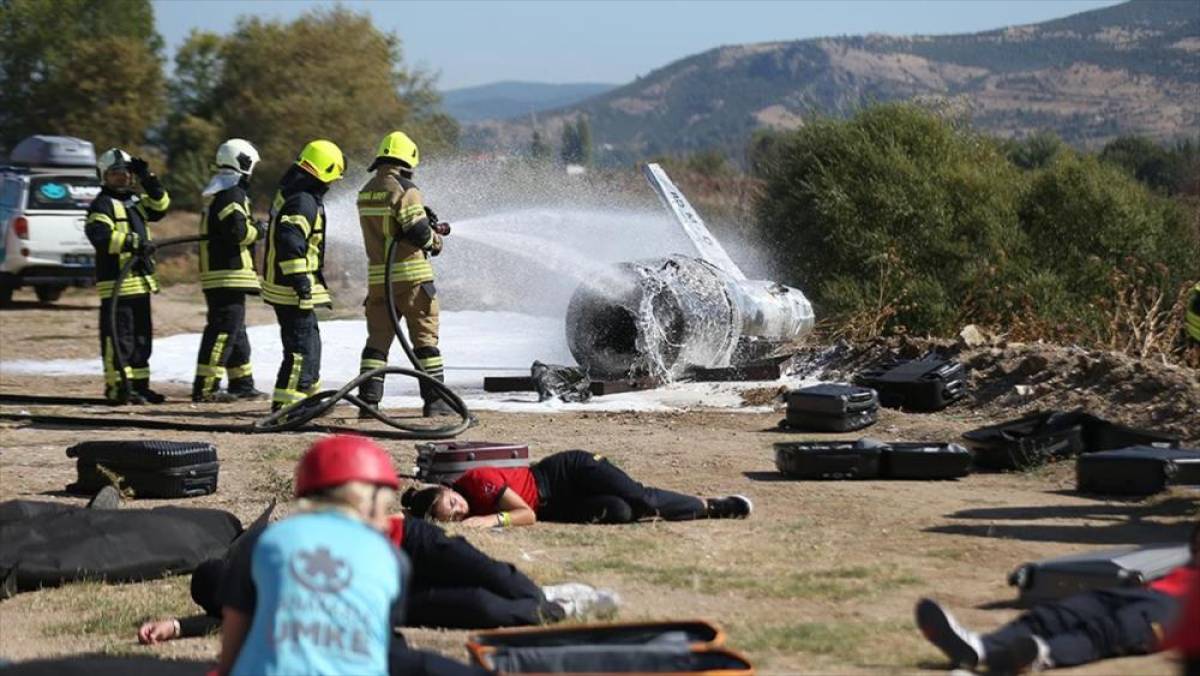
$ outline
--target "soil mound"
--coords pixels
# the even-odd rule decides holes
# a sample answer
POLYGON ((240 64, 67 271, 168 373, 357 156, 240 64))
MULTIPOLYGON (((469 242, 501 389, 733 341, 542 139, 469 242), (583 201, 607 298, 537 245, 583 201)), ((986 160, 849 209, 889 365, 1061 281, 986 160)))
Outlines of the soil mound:
POLYGON ((994 417, 1013 417, 1035 410, 1081 410, 1125 424, 1177 434, 1190 446, 1200 446, 1200 370, 1100 350, 1035 343, 1016 343, 987 339, 968 345, 963 341, 891 337, 860 344, 839 343, 829 347, 804 349, 791 360, 789 371, 798 375, 849 381, 860 371, 888 357, 913 358, 933 354, 961 361, 969 370, 970 393, 966 401, 976 411, 994 417))

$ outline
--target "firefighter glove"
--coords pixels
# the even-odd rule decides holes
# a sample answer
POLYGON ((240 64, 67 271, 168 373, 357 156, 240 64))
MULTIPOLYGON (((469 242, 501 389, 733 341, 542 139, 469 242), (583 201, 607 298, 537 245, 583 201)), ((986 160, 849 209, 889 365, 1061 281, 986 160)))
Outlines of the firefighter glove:
POLYGON ((428 206, 424 206, 425 215, 428 220, 430 225, 433 226, 440 222, 439 221, 438 217, 434 211, 428 206))
POLYGON ((428 250, 431 255, 436 256, 440 254, 443 248, 443 240, 440 234, 434 233, 431 236, 430 244, 428 250))
POLYGON ((128 168, 133 174, 141 179, 145 179, 150 174, 148 164, 145 160, 139 157, 132 157, 128 163, 128 168))
POLYGON ((255 241, 262 241, 268 236, 270 224, 269 221, 259 220, 254 223, 257 233, 255 241))

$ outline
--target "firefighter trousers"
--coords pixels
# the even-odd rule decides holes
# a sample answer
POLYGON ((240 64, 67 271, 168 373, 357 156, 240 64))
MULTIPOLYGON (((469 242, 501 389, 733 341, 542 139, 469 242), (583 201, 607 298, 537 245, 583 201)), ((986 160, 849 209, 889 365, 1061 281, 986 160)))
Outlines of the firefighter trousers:
POLYGON ((272 401, 273 411, 291 406, 317 391, 320 385, 321 340, 316 316, 314 310, 302 310, 296 306, 273 306, 280 326, 283 357, 276 381, 272 401))
POLYGON ((118 301, 116 323, 117 334, 114 338, 110 318, 110 313, 113 301, 111 297, 102 298, 99 319, 101 351, 105 378, 105 398, 112 400, 120 399, 122 381, 121 374, 116 365, 118 355, 124 366, 124 374, 135 391, 147 389, 150 375, 149 362, 151 356, 153 331, 149 293, 141 295, 121 297, 118 301))
POLYGON ((250 346, 245 327, 245 292, 231 289, 214 289, 204 291, 207 307, 207 321, 200 346, 193 389, 193 396, 207 396, 216 392, 222 379, 227 377, 231 391, 237 385, 253 387, 250 346))
MULTIPOLYGON (((438 346, 439 338, 439 307, 434 283, 430 281, 421 283, 397 282, 393 284, 396 311, 405 323, 409 338, 421 369, 437 380, 444 380, 444 362, 438 346)), ((395 335, 387 307, 387 297, 384 285, 372 285, 369 290, 365 305, 368 336, 360 364, 360 373, 387 365, 388 355, 395 335)), ((360 389, 360 396, 370 403, 377 403, 382 395, 383 377, 368 380, 360 389)), ((421 383, 421 396, 427 403, 435 398, 428 386, 421 383)))

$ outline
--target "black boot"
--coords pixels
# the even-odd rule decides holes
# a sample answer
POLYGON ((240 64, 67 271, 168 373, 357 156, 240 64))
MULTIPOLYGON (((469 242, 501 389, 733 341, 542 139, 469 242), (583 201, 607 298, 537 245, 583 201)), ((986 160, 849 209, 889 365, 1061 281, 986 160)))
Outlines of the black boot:
MULTIPOLYGON (((432 387, 422 380, 420 383, 420 392, 424 403, 422 414, 425 417, 430 417, 453 416, 458 415, 455 411, 432 387)), ((444 382, 443 376, 435 376, 439 382, 444 382)))
POLYGON ((749 498, 741 495, 731 495, 717 498, 710 498, 706 500, 708 518, 747 518, 753 512, 753 505, 749 498))
POLYGON ((205 378, 195 378, 191 397, 192 403, 230 403, 238 400, 232 393, 221 391, 215 388, 210 391, 205 389, 205 378))
MULTIPOLYGON (((382 398, 384 386, 384 382, 382 378, 371 378, 360 384, 358 391, 358 397, 367 404, 377 408, 382 398)), ((359 418, 369 418, 374 417, 360 409, 359 418)))
POLYGON ((150 388, 148 379, 137 379, 133 381, 133 390, 145 403, 154 404, 160 404, 166 401, 166 397, 156 392, 150 388))
POLYGON ((142 396, 137 392, 131 388, 127 381, 126 382, 106 387, 104 396, 107 402, 111 405, 138 405, 146 403, 142 396))
POLYGON ((237 399, 242 400, 259 400, 265 398, 267 394, 255 388, 252 375, 247 377, 239 378, 230 380, 228 384, 228 393, 237 399))

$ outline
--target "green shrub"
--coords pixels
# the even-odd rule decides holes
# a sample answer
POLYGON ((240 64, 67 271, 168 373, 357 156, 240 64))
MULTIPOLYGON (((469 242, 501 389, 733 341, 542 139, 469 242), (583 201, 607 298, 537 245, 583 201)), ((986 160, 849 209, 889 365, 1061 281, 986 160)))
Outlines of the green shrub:
POLYGON ((893 104, 868 108, 849 121, 818 121, 775 142, 770 157, 757 161, 766 183, 756 209, 761 232, 777 251, 783 279, 812 295, 820 313, 846 318, 866 311, 887 314, 880 329, 938 333, 952 330, 963 317, 978 312, 998 312, 1000 300, 989 289, 1008 283, 1015 273, 1014 256, 1027 249, 1017 214, 1022 178, 993 143, 914 106, 893 104))

